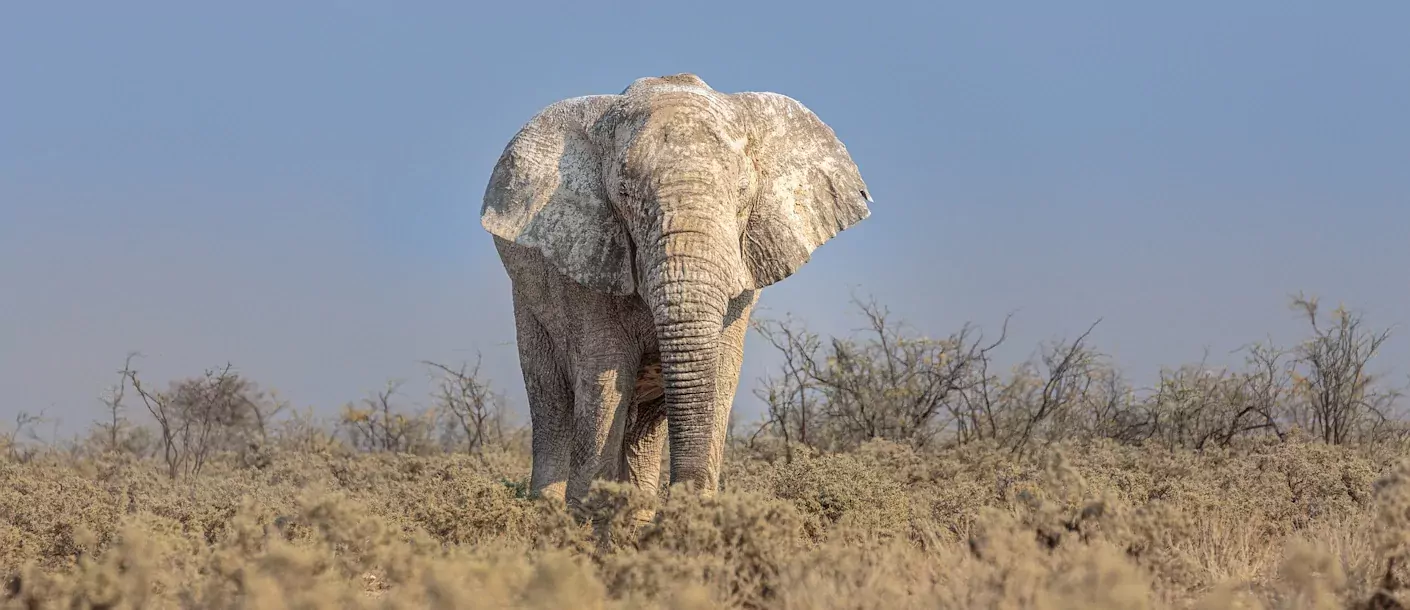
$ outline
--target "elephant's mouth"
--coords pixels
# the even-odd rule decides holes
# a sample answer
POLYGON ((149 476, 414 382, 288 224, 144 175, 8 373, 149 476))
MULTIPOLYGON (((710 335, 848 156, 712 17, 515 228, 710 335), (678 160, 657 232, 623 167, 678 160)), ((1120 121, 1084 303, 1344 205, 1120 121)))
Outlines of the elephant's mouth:
POLYGON ((658 351, 643 355, 641 364, 638 370, 635 387, 635 399, 638 404, 643 404, 653 401, 662 399, 664 395, 664 387, 660 356, 658 351))

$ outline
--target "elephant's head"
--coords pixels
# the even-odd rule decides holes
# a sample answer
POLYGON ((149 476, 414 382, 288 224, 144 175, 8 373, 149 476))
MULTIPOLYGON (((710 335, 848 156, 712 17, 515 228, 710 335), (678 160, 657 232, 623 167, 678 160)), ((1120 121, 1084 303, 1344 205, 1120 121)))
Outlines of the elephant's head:
POLYGON ((867 188, 844 146, 826 124, 796 100, 775 93, 719 93, 693 74, 639 79, 620 94, 572 98, 551 105, 530 120, 511 140, 495 167, 483 202, 482 225, 494 235, 538 250, 564 274, 586 286, 619 295, 639 294, 651 309, 657 327, 666 393, 673 483, 687 480, 712 490, 718 477, 717 448, 713 448, 716 352, 728 300, 744 292, 768 286, 798 271, 818 246, 869 215, 867 188))

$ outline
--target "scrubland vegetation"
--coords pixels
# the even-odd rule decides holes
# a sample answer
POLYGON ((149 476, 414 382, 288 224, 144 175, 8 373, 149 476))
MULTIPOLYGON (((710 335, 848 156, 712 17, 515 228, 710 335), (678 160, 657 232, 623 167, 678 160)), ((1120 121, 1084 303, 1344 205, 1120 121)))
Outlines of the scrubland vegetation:
POLYGON ((711 500, 666 492, 646 498, 614 482, 596 486, 582 516, 527 496, 528 437, 473 366, 426 365, 440 380, 431 409, 406 411, 393 385, 327 420, 293 409, 228 366, 157 389, 129 357, 88 436, 40 444, 31 433, 44 420, 22 414, 0 442, 0 595, 6 608, 1397 608, 1408 601, 1406 559, 1410 550, 1410 427, 1399 409, 1395 380, 1379 378, 1376 351, 1391 336, 1344 309, 1326 311, 1312 298, 1292 302, 1308 323, 1306 340, 1294 346, 1250 345, 1243 367, 1226 370, 1194 364, 1162 372, 1154 388, 1136 388, 1083 336, 1040 347, 1031 361, 1003 370, 991 355, 1005 334, 966 328, 940 340, 911 331, 873 302, 856 304, 871 330, 851 337, 822 338, 795 320, 758 320, 753 341, 769 341, 783 357, 756 393, 768 408, 763 422, 734 422, 721 493, 711 500), (655 521, 638 526, 630 516, 648 504, 659 507, 655 521))

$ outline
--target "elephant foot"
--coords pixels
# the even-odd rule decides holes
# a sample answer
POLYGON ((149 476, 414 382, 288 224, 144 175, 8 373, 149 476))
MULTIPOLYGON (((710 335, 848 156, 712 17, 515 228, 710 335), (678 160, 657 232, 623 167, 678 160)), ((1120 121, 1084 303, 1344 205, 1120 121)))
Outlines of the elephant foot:
POLYGON ((630 519, 630 523, 635 527, 642 527, 652 522, 655 518, 657 511, 653 508, 642 508, 633 512, 630 519))
POLYGON ((567 486, 566 481, 556 481, 539 486, 538 489, 532 492, 530 497, 537 499, 549 499, 558 502, 566 502, 566 492, 567 486))

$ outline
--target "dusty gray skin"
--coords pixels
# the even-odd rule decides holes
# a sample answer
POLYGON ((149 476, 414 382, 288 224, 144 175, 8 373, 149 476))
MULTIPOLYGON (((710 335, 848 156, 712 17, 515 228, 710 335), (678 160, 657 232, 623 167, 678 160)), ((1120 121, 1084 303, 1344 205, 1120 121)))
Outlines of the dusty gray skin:
POLYGON ((576 506, 596 477, 624 480, 654 492, 658 484, 663 440, 670 434, 670 483, 691 483, 700 494, 714 495, 719 480, 726 422, 738 384, 747 321, 760 289, 795 273, 817 246, 869 215, 867 189, 847 151, 828 126, 796 100, 775 93, 720 94, 693 74, 639 79, 620 94, 571 98, 551 105, 530 120, 508 144, 493 171, 484 199, 481 224, 490 232, 512 282, 518 344, 532 422, 532 494, 559 497, 576 506))

